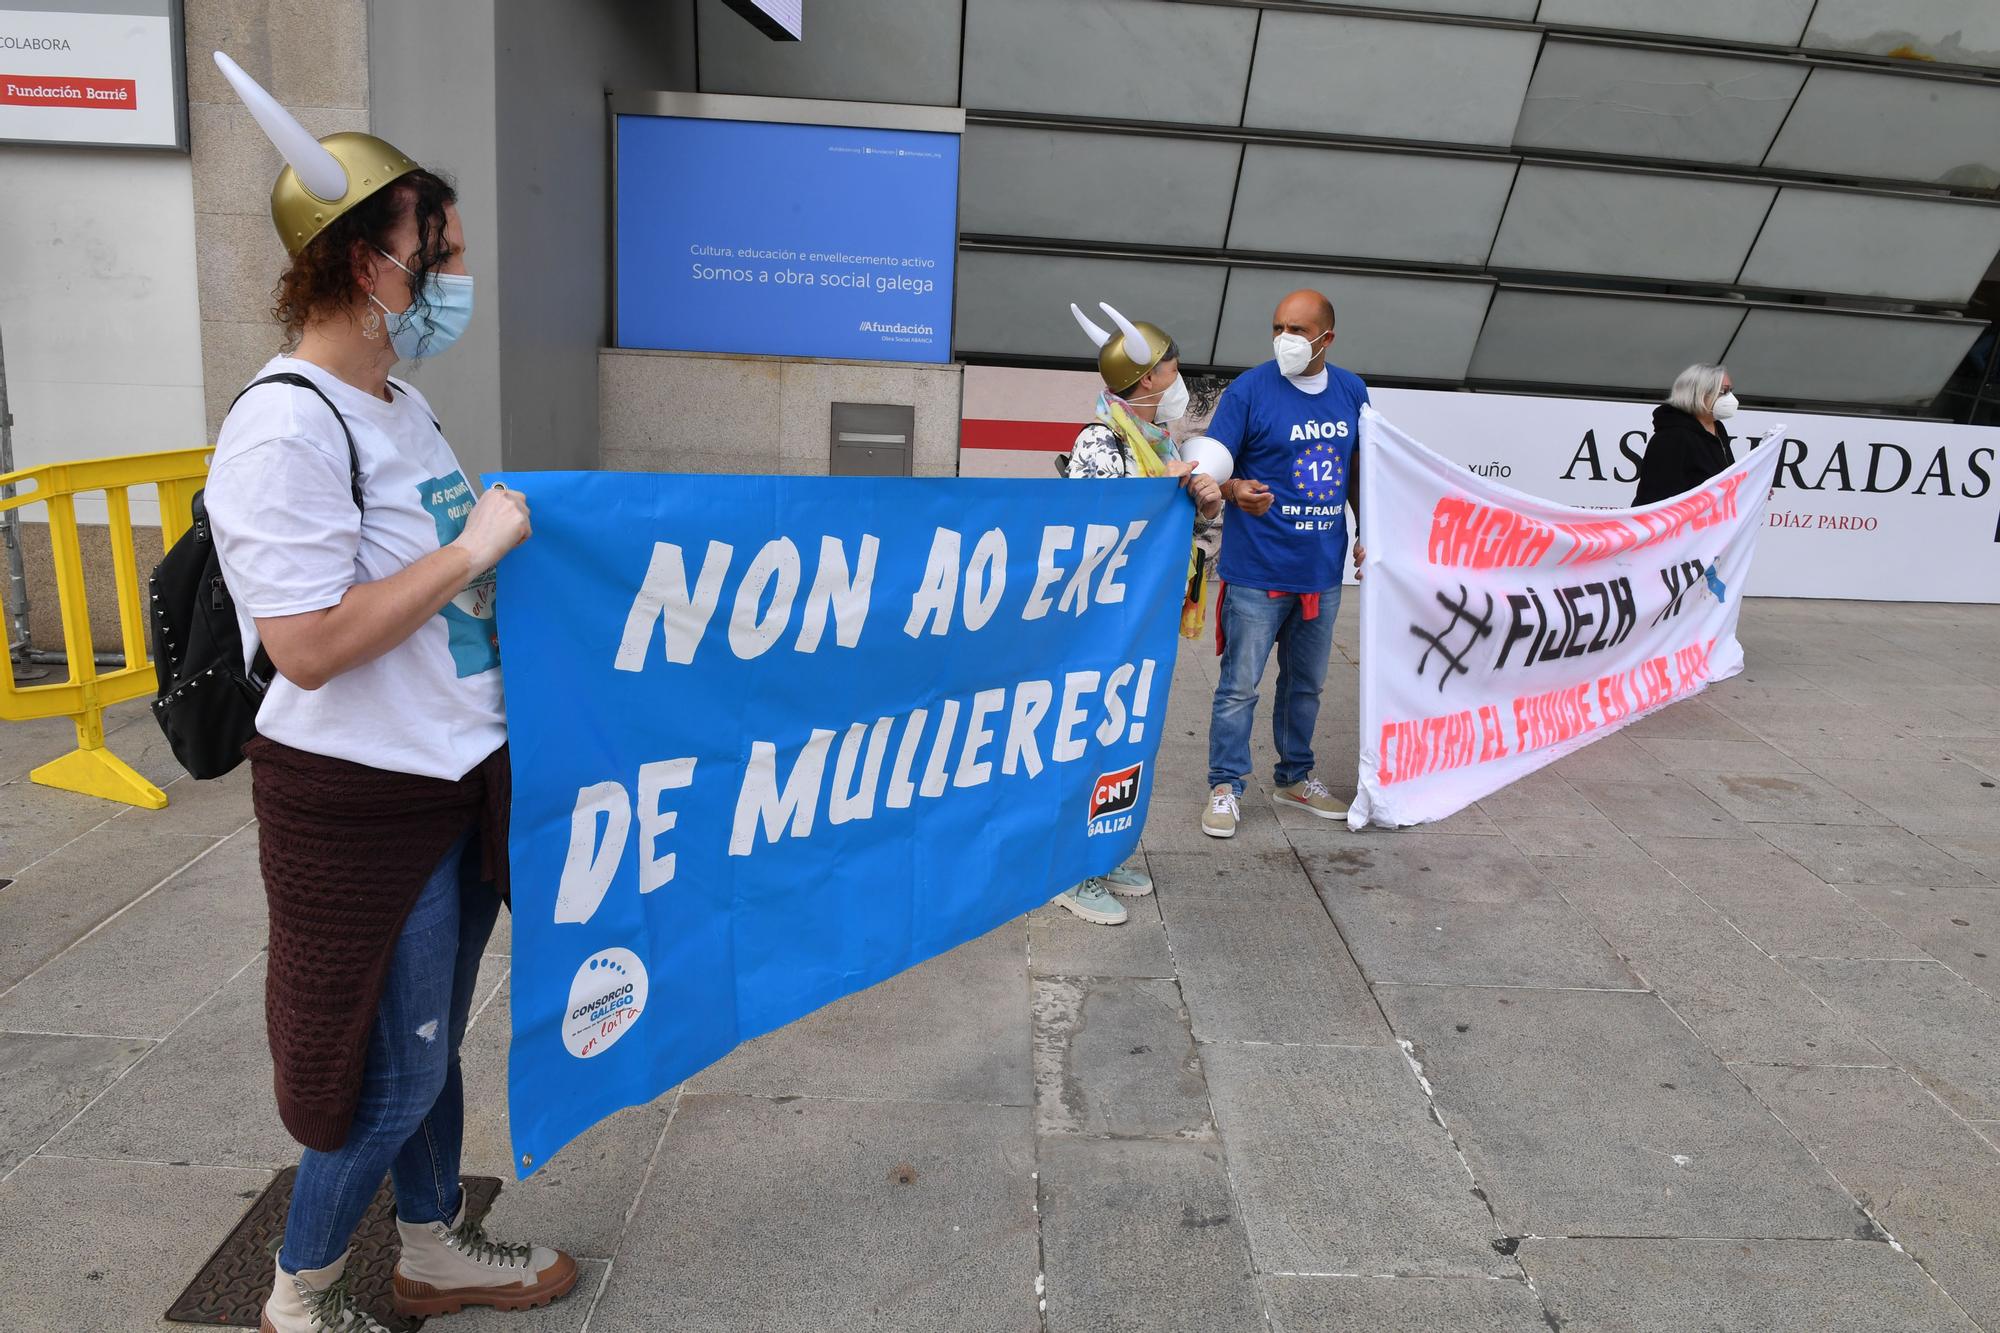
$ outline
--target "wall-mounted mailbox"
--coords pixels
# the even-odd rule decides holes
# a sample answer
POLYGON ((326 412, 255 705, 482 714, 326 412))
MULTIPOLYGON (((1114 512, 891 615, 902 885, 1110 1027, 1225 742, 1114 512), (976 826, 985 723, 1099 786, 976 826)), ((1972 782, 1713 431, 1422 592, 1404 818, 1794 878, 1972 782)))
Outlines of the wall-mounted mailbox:
POLYGON ((829 473, 838 476, 912 476, 914 406, 834 402, 831 407, 829 473))

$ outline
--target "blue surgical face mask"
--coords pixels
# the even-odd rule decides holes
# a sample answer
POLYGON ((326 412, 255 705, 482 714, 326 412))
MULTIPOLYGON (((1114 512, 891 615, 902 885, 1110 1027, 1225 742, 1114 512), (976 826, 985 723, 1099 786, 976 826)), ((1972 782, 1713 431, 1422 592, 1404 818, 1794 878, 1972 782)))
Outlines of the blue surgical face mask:
MULTIPOLYGON (((433 273, 426 279, 424 300, 413 300, 409 309, 400 313, 392 312, 371 294, 370 298, 385 314, 393 347, 402 360, 414 360, 437 355, 455 343, 468 326, 473 309, 473 278, 467 275, 433 273)), ((384 257, 414 279, 415 275, 395 257, 378 250, 384 257)))

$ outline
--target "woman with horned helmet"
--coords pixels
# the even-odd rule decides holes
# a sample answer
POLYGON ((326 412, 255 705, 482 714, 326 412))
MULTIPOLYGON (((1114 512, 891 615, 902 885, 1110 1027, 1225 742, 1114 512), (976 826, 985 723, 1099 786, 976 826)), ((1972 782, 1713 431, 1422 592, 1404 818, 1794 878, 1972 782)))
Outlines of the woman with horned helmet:
MULTIPOLYGON (((1177 343, 1156 325, 1132 322, 1109 304, 1099 304, 1119 332, 1107 332, 1072 303, 1070 312, 1098 350, 1098 368, 1105 387, 1097 399, 1095 419, 1080 432, 1070 453, 1061 457, 1063 475, 1083 479, 1178 476, 1197 505, 1197 539, 1190 556, 1188 589, 1181 618, 1184 637, 1198 637, 1202 631, 1206 555, 1202 539, 1214 527, 1223 506, 1218 484, 1228 478, 1228 452, 1198 437, 1178 446, 1168 428, 1185 415, 1190 395, 1180 369, 1177 343)), ((1153 891, 1149 876, 1127 866, 1088 880, 1057 896, 1054 902, 1084 920, 1109 926, 1123 923, 1129 915, 1118 896, 1142 896, 1153 891)))
POLYGON ((270 920, 266 1009, 280 1119, 303 1146, 263 1333, 370 1333, 383 1327, 355 1304, 346 1265, 351 1236, 386 1174, 393 1185, 401 1253, 392 1278, 396 1312, 420 1317, 480 1306, 512 1310, 547 1304, 575 1286, 575 1261, 548 1247, 496 1242, 469 1216, 458 1172, 465 1124, 459 1055, 481 957, 505 891, 506 730, 491 595, 494 565, 530 534, 527 502, 517 493, 470 483, 420 392, 389 374, 397 362, 443 353, 470 320, 473 293, 452 186, 378 138, 346 132, 317 141, 224 54, 216 62, 288 163, 272 191, 272 213, 289 256, 275 305, 292 343, 245 388, 225 419, 204 498, 254 674, 267 682, 248 756, 270 920))

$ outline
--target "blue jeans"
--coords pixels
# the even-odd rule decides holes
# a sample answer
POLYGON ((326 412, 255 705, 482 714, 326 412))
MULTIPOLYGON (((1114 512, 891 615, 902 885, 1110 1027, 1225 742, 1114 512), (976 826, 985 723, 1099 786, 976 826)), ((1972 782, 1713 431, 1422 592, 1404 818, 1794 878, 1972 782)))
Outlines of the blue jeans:
POLYGON ((499 899, 494 887, 481 881, 468 834, 435 867, 408 916, 387 973, 369 1041, 356 1114, 343 1147, 333 1152, 304 1151, 295 1181, 280 1262, 289 1273, 324 1268, 341 1255, 386 1173, 392 1178, 398 1217, 407 1222, 451 1221, 460 1206, 460 1160, 464 1125, 459 1049, 470 1014, 480 958, 498 915, 499 899))
POLYGON ((1261 678, 1275 644, 1279 669, 1273 713, 1273 732, 1278 761, 1274 776, 1278 785, 1287 786, 1305 779, 1313 770, 1312 740, 1333 643, 1333 633, 1342 589, 1338 586, 1321 593, 1319 614, 1305 620, 1298 594, 1269 595, 1266 590, 1229 585, 1222 604, 1224 648, 1211 716, 1209 786, 1229 785, 1240 795, 1252 764, 1250 741, 1261 678))

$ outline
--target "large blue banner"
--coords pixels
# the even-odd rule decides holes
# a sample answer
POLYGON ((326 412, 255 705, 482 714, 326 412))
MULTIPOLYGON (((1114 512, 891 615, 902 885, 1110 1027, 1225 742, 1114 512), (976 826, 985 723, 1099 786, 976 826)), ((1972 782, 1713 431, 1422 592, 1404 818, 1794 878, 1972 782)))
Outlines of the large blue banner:
POLYGON ((746 1041, 977 936, 1131 855, 1143 823, 1173 667, 1193 508, 1170 480, 1080 486, 1050 482, 526 473, 495 477, 530 498, 535 536, 501 564, 497 600, 514 769, 511 1114, 517 1170, 525 1175, 606 1114, 654 1098, 746 1041))
POLYGON ((959 150, 956 134, 621 114, 617 119, 616 342, 623 347, 873 360, 943 362, 950 360, 959 150))

